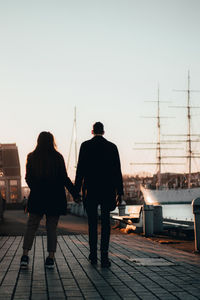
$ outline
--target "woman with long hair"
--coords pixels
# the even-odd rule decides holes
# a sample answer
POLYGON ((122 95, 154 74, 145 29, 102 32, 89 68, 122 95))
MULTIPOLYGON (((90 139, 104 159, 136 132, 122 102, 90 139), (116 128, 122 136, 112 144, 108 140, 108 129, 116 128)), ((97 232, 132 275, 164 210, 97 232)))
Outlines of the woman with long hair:
POLYGON ((67 188, 74 198, 78 197, 71 181, 67 174, 63 157, 56 149, 53 135, 49 132, 41 132, 38 137, 37 145, 34 151, 28 154, 26 166, 26 181, 30 189, 30 194, 28 200, 27 210, 29 213, 29 217, 23 243, 23 253, 20 264, 21 268, 27 268, 29 261, 28 252, 31 250, 35 234, 42 218, 46 214, 47 245, 47 250, 49 254, 45 262, 45 266, 49 268, 54 268, 54 255, 56 251, 57 239, 56 230, 60 214, 61 215, 65 215, 67 211, 67 206, 65 188, 67 188))

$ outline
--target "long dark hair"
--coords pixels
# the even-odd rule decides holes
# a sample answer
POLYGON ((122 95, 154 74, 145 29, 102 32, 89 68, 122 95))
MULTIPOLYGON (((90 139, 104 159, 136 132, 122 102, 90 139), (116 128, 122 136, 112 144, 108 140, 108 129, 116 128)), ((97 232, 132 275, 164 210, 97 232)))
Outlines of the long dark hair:
POLYGON ((31 165, 32 175, 37 177, 40 178, 47 178, 54 177, 57 175, 57 171, 59 166, 60 159, 59 161, 59 153, 57 152, 54 137, 50 132, 42 131, 39 135, 37 140, 37 144, 35 150, 31 153, 30 153, 28 157, 27 164, 31 163, 31 165))
POLYGON ((49 132, 44 131, 40 133, 37 140, 37 145, 35 149, 35 152, 42 154, 47 154, 49 152, 54 152, 56 147, 56 146, 53 134, 52 134, 49 132))

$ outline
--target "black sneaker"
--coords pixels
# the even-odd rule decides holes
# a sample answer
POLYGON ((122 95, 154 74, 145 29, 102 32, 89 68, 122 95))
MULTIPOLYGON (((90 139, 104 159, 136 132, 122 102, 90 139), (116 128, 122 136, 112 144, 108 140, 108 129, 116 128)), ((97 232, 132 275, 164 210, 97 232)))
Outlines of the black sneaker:
POLYGON ((97 255, 95 254, 90 253, 89 256, 90 263, 93 265, 97 265, 97 255))
POLYGON ((29 257, 26 255, 22 255, 20 263, 20 267, 23 269, 27 269, 28 267, 29 261, 29 257))
POLYGON ((55 268, 54 267, 54 259, 49 257, 47 257, 45 263, 45 267, 49 269, 55 268))
POLYGON ((101 267, 104 268, 109 268, 111 265, 111 263, 108 257, 108 252, 101 252, 101 267))
POLYGON ((106 259, 102 259, 101 262, 101 267, 104 268, 109 268, 111 265, 111 263, 109 259, 108 258, 106 259))

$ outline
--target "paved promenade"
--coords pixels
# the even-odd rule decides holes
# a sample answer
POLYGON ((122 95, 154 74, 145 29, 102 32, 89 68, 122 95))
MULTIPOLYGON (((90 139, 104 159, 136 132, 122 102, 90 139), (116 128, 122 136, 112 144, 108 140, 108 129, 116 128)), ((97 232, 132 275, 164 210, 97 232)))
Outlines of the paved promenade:
POLYGON ((200 255, 194 254, 171 248, 167 246, 136 235, 111 235, 110 256, 112 263, 111 269, 102 269, 99 262, 96 268, 91 266, 88 260, 88 236, 84 234, 80 235, 62 235, 58 236, 58 246, 56 256, 56 267, 52 270, 45 270, 44 263, 46 252, 46 236, 37 236, 35 242, 34 246, 30 254, 30 264, 28 270, 19 270, 19 263, 22 251, 22 236, 1 236, 0 241, 0 299, 34 299, 38 300, 53 299, 59 300, 64 299, 78 300, 85 299, 110 299, 108 300, 128 299, 132 300, 137 299, 164 299, 168 300, 175 299, 200 299, 200 255))

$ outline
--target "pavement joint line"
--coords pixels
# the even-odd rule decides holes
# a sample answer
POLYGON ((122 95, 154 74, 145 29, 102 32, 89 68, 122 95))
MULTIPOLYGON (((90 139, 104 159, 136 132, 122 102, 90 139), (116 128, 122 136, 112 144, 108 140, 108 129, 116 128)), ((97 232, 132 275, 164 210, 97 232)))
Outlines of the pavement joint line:
MULTIPOLYGON (((109 267, 109 271, 113 273, 112 274, 116 277, 117 277, 117 278, 121 283, 121 278, 120 280, 119 276, 115 275, 117 274, 113 272, 111 267, 110 269, 109 267)), ((138 295, 134 292, 136 291, 134 291, 128 286, 126 282, 123 284, 127 285, 125 286, 132 291, 133 295, 137 295, 136 296, 138 295)), ((110 284, 114 291, 118 294, 121 299, 124 299, 122 297, 114 287, 110 284)), ((87 248, 89 250, 88 248, 88 244, 87 246, 85 245, 84 244, 85 248, 87 248)), ((98 271, 101 276, 103 275, 98 271)), ((79 239, 79 237, 76 238, 79 239)), ((109 283, 109 281, 106 282, 109 283)), ((141 299, 140 296, 139 299, 141 299)), ((85 236, 84 237, 85 239, 85 236)), ((105 277, 104 278, 105 280, 105 277)))
MULTIPOLYGON (((149 288, 145 286, 146 285, 141 282, 137 282, 140 284, 155 296, 157 297, 157 295, 149 288)), ((130 261, 125 261, 126 265, 127 263, 128 265, 133 267, 133 266, 130 261)), ((149 279, 149 277, 147 277, 144 273, 140 272, 142 275, 149 279)), ((155 282, 157 284, 161 287, 157 281, 156 282, 151 279, 151 281, 155 282)), ((118 258, 123 261, 119 256, 118 258)), ((129 276, 132 278, 132 277, 130 274, 129 276)), ((113 245, 112 243, 112 246, 114 249, 113 245)), ((171 294, 173 293, 168 292, 171 294)), ((111 253, 113 253, 112 250, 111 253)), ((137 281, 137 280, 135 277, 136 281, 137 281)), ((136 295, 138 295, 137 292, 136 295)), ((120 267, 119 264, 118 266, 120 267)), ((129 275, 128 271, 127 272, 129 275)), ((127 250, 126 248, 125 250, 127 250)))
MULTIPOLYGON (((84 273, 88 280, 88 281, 93 287, 96 292, 97 293, 98 293, 101 298, 104 299, 104 298, 101 292, 94 283, 95 282, 91 280, 90 275, 89 277, 86 271, 85 273, 85 270, 79 261, 77 260, 84 273)), ((72 241, 72 237, 68 237, 68 238, 73 246, 74 247, 76 248, 78 252, 80 252, 83 257, 85 257, 88 263, 89 266, 90 264, 87 258, 87 255, 84 255, 82 251, 79 249, 82 247, 77 247, 77 246, 74 241, 74 239, 78 240, 77 237, 78 236, 73 236, 73 240, 72 241)), ((94 270, 93 271, 98 273, 95 267, 92 267, 94 268, 90 270, 94 270)), ((101 279, 104 280, 105 283, 105 278, 103 278, 101 279)), ((81 245, 78 246, 82 246, 82 242, 81 245)), ((66 243, 66 240, 65 241, 66 243)))
MULTIPOLYGON (((32 262, 31 269, 30 280, 29 295, 29 299, 33 298, 32 297, 32 293, 33 281, 34 270, 35 260, 35 253, 36 243, 36 239, 35 237, 32 249, 33 256, 32 257, 32 262)), ((19 266, 19 275, 21 275, 25 272, 23 271, 28 271, 26 270, 22 270, 19 266)), ((29 266, 27 267, 30 267, 30 263, 29 266)), ((15 299, 15 297, 12 298, 15 299)), ((18 278, 19 280, 19 277, 18 278)), ((19 288, 19 285, 18 286, 19 288)))
MULTIPOLYGON (((97 291, 104 299, 103 295, 101 295, 101 292, 94 283, 95 282, 91 280, 91 279, 87 274, 86 272, 86 274, 90 281, 93 285, 97 291)), ((97 268, 93 266, 94 270, 96 270, 96 271, 101 277, 101 278, 109 284, 109 283, 106 279, 104 275, 104 278, 97 268)), ((120 297, 121 300, 122 298, 116 289, 112 287, 114 286, 111 285, 110 286, 115 293, 120 297)), ((79 249, 81 248, 78 248, 76 244, 72 241, 76 248, 81 252, 83 256, 87 259, 87 256, 79 249)), ((77 235, 75 238, 80 241, 81 241, 77 235)), ((85 247, 85 245, 81 244, 86 248, 87 248, 87 252, 88 251, 88 247, 85 247)), ((71 237, 68 238, 71 239, 71 237)), ((81 267, 83 268, 82 265, 81 267)), ((89 264, 89 261, 88 262, 89 264)), ((84 269, 83 270, 84 272, 84 269)))
MULTIPOLYGON (((113 274, 117 277, 120 282, 124 282, 122 283, 126 285, 125 286, 129 288, 132 292, 133 293, 138 297, 141 299, 139 296, 140 295, 136 295, 138 294, 128 286, 127 281, 124 281, 111 270, 113 274)), ((114 263, 120 268, 120 267, 115 261, 114 263)), ((132 280, 133 278, 133 277, 129 275, 132 280)), ((84 239, 85 237, 88 242, 88 239, 84 236, 84 239)), ((113 261, 112 258, 111 260, 113 261)), ((111 252, 110 250, 109 252, 111 252)))
MULTIPOLYGON (((36 236, 34 240, 33 255, 33 261, 31 275, 31 279, 30 294, 30 300, 32 297, 34 288, 33 290, 34 277, 35 265, 36 249, 36 244, 37 240, 36 236)), ((46 284, 46 289, 45 289, 47 292, 47 286, 46 284)), ((42 249, 43 251, 43 246, 42 249)))
MULTIPOLYGON (((46 296, 47 300, 51 299, 49 297, 49 295, 48 283, 47 276, 47 272, 45 267, 44 269, 45 278, 46 286, 46 296)), ((44 261, 45 254, 44 245, 44 240, 42 235, 41 240, 42 238, 42 243, 43 257, 43 263, 44 261)))
MULTIPOLYGON (((192 294, 187 290, 184 289, 183 285, 181 285, 182 291, 183 291, 191 295, 192 296, 194 295, 192 294)), ((169 291, 168 292, 174 296, 174 293, 169 291)), ((159 284, 158 285, 160 284, 156 281, 155 283, 159 284)), ((173 266, 169 267, 171 268, 175 267, 173 266)), ((128 262, 127 262, 128 264, 130 263, 128 262)), ((161 285, 160 285, 161 287, 163 286, 161 285)), ((178 266, 179 266, 179 265, 178 264, 178 266)), ((162 268, 162 267, 161 266, 161 268, 162 268)), ((152 280, 152 279, 151 278, 151 280, 152 280)), ((170 282, 171 282, 171 281, 170 280, 170 282)), ((172 280, 172 282, 173 282, 173 281, 172 280)))
POLYGON ((1 240, 4 240, 2 246, 1 244, 0 249, 3 248, 3 247, 8 240, 9 240, 9 236, 3 237, 2 235, 1 240))
POLYGON ((146 299, 174 300, 181 299, 190 300, 200 299, 200 257, 193 254, 179 255, 179 251, 172 249, 168 255, 166 246, 163 252, 159 250, 163 248, 158 245, 152 246, 146 239, 143 244, 140 238, 138 242, 137 236, 127 236, 111 235, 110 250, 111 254, 110 258, 113 263, 110 269, 106 270, 102 269, 99 264, 95 267, 91 266, 88 260, 89 245, 88 244, 88 235, 84 234, 74 235, 64 235, 58 237, 58 250, 56 256, 54 272, 45 269, 43 265, 45 259, 46 245, 46 236, 36 236, 33 249, 30 255, 34 257, 30 260, 29 270, 23 274, 19 268, 18 260, 20 256, 22 241, 22 236, 18 236, 0 237, 0 247, 4 244, 1 254, 3 258, 0 268, 0 299, 21 300, 49 300, 54 299, 58 300, 65 299, 71 300, 80 299, 105 299, 114 300, 127 299, 148 300, 146 299), (149 258, 153 258, 161 257, 179 264, 172 266, 162 266, 158 267, 150 266, 138 266, 126 259, 128 257, 149 258), (55 291, 53 285, 57 288, 55 291), (14 298, 10 298, 12 294, 14 298), (118 294, 114 291, 117 290, 118 294))
MULTIPOLYGON (((102 276, 102 275, 98 270, 98 269, 94 267, 101 277, 109 284, 109 283, 106 279, 106 278, 102 276)), ((119 295, 120 299, 122 299, 121 295, 119 294, 117 290, 112 286, 114 285, 110 285, 115 292, 115 293, 119 295)), ((80 237, 78 236, 75 237, 81 242, 83 240, 79 238, 80 237)), ((86 246, 82 244, 87 250, 88 252, 89 250, 88 246, 86 246)), ((87 259, 86 255, 82 252, 82 253, 86 258, 87 259)), ((94 284, 93 280, 92 283, 94 284)))
MULTIPOLYGON (((73 278, 77 285, 84 300, 85 299, 86 299, 82 291, 76 278, 74 275, 74 273, 72 271, 71 267, 66 259, 66 258, 60 245, 59 243, 59 247, 61 252, 68 267, 73 277, 73 278)), ((71 252, 71 249, 69 249, 68 245, 65 243, 65 245, 71 252)), ((62 235, 62 239, 64 240, 64 243, 65 241, 62 235)))
MULTIPOLYGON (((0 263, 1 263, 8 252, 12 246, 12 245, 15 240, 14 236, 13 239, 13 241, 11 242, 9 246, 6 250, 2 256, 1 260, 0 258, 0 263)), ((5 242, 3 246, 5 246, 8 241, 9 243, 10 238, 8 236, 8 238, 5 242)))
POLYGON ((55 258, 55 263, 57 270, 60 281, 63 291, 65 298, 66 300, 67 298, 67 296, 64 286, 61 275, 60 274, 59 267, 58 269, 58 264, 55 258))
MULTIPOLYGON (((85 273, 91 284, 93 285, 95 289, 103 299, 104 299, 104 298, 101 292, 94 283, 88 275, 87 272, 85 272, 85 271, 81 264, 79 263, 81 267, 85 273)), ((71 241, 77 249, 81 252, 84 257, 88 260, 86 255, 79 249, 75 243, 71 240, 71 241)), ((97 268, 93 267, 96 271, 101 277, 105 282, 106 280, 106 279, 102 277, 102 275, 98 272, 97 268)), ((112 286, 113 291, 118 294, 113 288, 112 286)), ((78 240, 80 240, 76 237, 78 236, 74 237, 78 240)), ((119 295, 120 299, 122 298, 119 295)), ((90 264, 89 260, 88 263, 89 264, 90 264)), ((70 236, 69 238, 71 239, 70 236)))
MULTIPOLYGON (((20 241, 19 244, 17 246, 16 250, 14 251, 14 255, 13 255, 11 260, 3 277, 1 281, 0 286, 2 285, 5 278, 9 271, 11 265, 14 259, 20 244, 20 241)), ((9 251, 10 249, 13 245, 16 239, 15 237, 14 239, 10 245, 4 256, 5 257, 9 251)))

